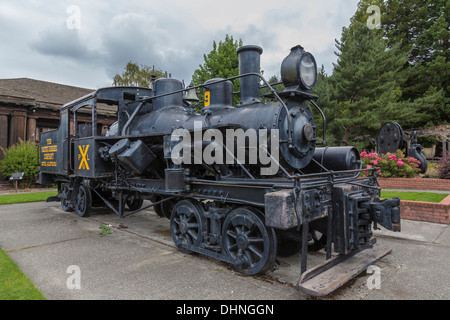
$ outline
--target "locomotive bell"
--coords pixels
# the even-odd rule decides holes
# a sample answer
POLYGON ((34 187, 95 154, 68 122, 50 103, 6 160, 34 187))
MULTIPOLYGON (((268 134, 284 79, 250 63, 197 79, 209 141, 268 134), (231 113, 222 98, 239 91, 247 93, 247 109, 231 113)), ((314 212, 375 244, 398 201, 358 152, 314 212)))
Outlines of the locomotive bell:
MULTIPOLYGON (((184 98, 184 100, 190 103, 198 103, 199 101, 199 99, 196 93, 196 89, 194 88, 187 90, 186 94, 184 98)), ((189 87, 193 87, 194 86, 192 82, 191 83, 189 86, 189 87)))

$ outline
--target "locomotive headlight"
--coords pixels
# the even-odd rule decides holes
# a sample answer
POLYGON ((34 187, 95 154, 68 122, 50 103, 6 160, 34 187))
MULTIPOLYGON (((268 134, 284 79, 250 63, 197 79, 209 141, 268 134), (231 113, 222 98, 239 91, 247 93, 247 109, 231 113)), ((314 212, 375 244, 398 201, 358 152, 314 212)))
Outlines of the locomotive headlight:
POLYGON ((300 79, 304 88, 307 89, 311 89, 315 84, 317 77, 317 69, 315 60, 312 54, 305 52, 300 58, 299 67, 299 71, 300 79))
POLYGON ((317 79, 317 65, 314 57, 311 53, 303 51, 303 47, 299 45, 292 48, 290 53, 283 61, 281 68, 281 76, 283 83, 288 90, 309 90, 313 88, 317 79))

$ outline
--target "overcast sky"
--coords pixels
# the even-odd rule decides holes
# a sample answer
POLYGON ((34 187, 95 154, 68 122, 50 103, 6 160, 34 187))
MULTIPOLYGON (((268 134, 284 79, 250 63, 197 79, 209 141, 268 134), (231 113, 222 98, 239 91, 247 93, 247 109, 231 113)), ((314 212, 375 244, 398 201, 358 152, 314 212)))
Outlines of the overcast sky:
POLYGON ((334 40, 340 38, 342 27, 347 26, 357 7, 358 0, 267 0, 185 1, 177 0, 141 1, 29 0, 0 0, 0 78, 14 78, 25 77, 94 89, 111 85, 113 76, 122 72, 128 60, 170 72, 173 77, 189 83, 193 72, 203 62, 203 54, 211 52, 213 41, 220 42, 228 34, 237 40, 242 38, 244 45, 254 44, 262 47, 261 66, 266 77, 279 74, 280 64, 293 46, 300 44, 315 56, 319 66, 323 64, 328 74, 332 73, 332 63, 336 61, 334 40))

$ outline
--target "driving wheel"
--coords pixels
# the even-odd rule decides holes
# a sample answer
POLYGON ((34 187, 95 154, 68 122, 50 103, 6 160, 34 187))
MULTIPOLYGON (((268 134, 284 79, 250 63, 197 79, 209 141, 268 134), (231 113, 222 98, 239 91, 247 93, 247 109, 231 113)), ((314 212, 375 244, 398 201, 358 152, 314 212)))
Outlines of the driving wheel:
POLYGON ((250 207, 241 207, 232 211, 226 218, 224 222, 222 234, 222 246, 225 254, 229 256, 233 262, 234 267, 240 272, 247 275, 253 275, 266 273, 274 264, 276 256, 276 248, 277 242, 274 230, 265 226, 263 215, 257 209, 250 207))

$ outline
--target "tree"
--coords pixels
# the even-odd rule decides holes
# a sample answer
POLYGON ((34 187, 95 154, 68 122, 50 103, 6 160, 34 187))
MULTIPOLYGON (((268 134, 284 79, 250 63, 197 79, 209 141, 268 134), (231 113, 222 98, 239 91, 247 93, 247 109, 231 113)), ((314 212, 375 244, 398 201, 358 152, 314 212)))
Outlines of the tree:
POLYGON ((447 0, 386 0, 382 21, 389 48, 397 44, 403 52, 409 52, 408 62, 403 66, 407 73, 407 78, 402 87, 402 100, 408 100, 418 105, 424 105, 420 113, 423 117, 417 122, 417 126, 442 124, 449 123, 450 115, 450 109, 448 105, 450 101, 450 64, 449 60, 450 52, 449 32, 450 4, 447 0))
MULTIPOLYGON (((312 90, 314 94, 318 96, 317 104, 321 109, 324 113, 327 124, 334 118, 334 110, 336 106, 336 102, 332 99, 333 93, 332 95, 333 88, 332 88, 330 79, 331 77, 326 74, 323 64, 318 71, 317 82, 312 90)), ((323 134, 323 124, 318 120, 322 118, 321 114, 313 107, 312 110, 317 127, 317 136, 322 138, 323 134)), ((328 124, 326 128, 326 139, 327 145, 335 145, 337 140, 332 131, 327 129, 329 126, 328 124)))
POLYGON ((155 69, 145 65, 139 65, 130 61, 127 64, 124 71, 120 74, 115 75, 113 79, 113 86, 132 86, 151 87, 151 76, 155 74, 156 79, 165 77, 165 75, 162 70, 155 69))
POLYGON ((351 136, 366 134, 375 135, 384 122, 391 121, 408 122, 414 115, 414 109, 399 101, 401 94, 400 87, 404 78, 402 69, 408 58, 408 54, 401 51, 397 45, 388 49, 383 37, 383 30, 369 29, 366 24, 354 19, 348 28, 344 27, 340 41, 336 40, 338 61, 334 66, 333 74, 330 78, 332 109, 328 114, 330 120, 330 129, 335 136, 341 136, 341 145, 347 144, 351 136))
POLYGON ((3 152, 4 157, 2 161, 0 161, 0 171, 4 177, 9 177, 16 172, 24 172, 24 176, 22 181, 27 187, 37 179, 39 172, 39 146, 33 142, 20 140, 17 144, 6 149, 0 148, 1 152, 3 152))
MULTIPOLYGON (((194 85, 201 85, 206 81, 213 78, 227 78, 239 75, 239 59, 236 50, 243 45, 242 40, 234 40, 233 37, 227 34, 224 41, 220 41, 218 45, 217 45, 216 41, 213 41, 213 50, 209 53, 204 55, 204 61, 203 65, 199 65, 199 68, 194 71, 192 79, 194 85)), ((239 80, 233 80, 233 91, 239 91, 239 80)), ((202 99, 200 94, 199 98, 202 99)))

